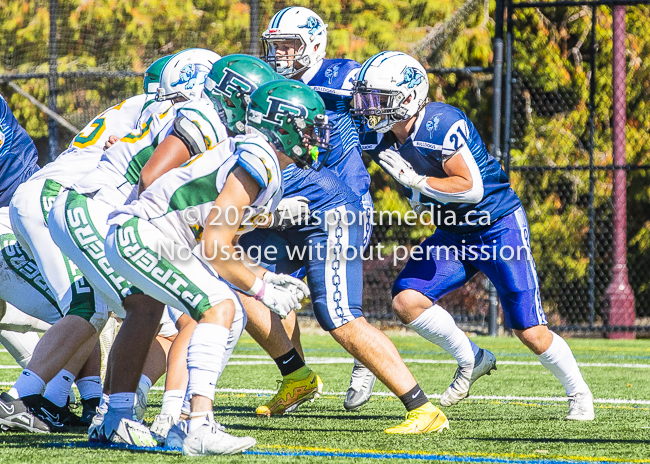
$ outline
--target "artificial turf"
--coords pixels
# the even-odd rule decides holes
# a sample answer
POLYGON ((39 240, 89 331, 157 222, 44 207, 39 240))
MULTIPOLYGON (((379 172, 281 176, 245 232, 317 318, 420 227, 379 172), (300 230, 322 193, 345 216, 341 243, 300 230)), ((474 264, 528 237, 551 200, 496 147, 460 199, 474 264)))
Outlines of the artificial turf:
MULTIPOLYGON (((252 392, 244 393, 238 390, 275 390, 279 372, 250 337, 243 336, 217 387, 237 392, 218 392, 215 402, 215 417, 234 435, 253 435, 259 444, 244 456, 198 458, 206 462, 373 462, 389 459, 401 462, 428 460, 451 462, 547 462, 562 461, 601 462, 650 462, 650 341, 568 340, 579 362, 592 364, 581 369, 595 397, 605 401, 596 403, 596 421, 583 423, 563 421, 569 407, 566 402, 535 398, 563 397, 564 392, 558 381, 514 338, 474 337, 473 341, 497 354, 498 371, 478 381, 472 389, 472 397, 455 406, 443 409, 450 421, 451 429, 440 434, 394 436, 383 433, 383 429, 401 422, 404 412, 402 404, 393 396, 376 396, 358 412, 348 413, 342 407, 343 395, 335 394, 347 390, 352 360, 329 336, 302 335, 308 362, 325 381, 325 394, 313 403, 307 403, 296 412, 285 417, 255 418, 254 408, 269 399, 269 393, 252 392), (515 399, 492 398, 476 399, 477 396, 496 397, 515 396, 515 399), (634 403, 621 403, 616 400, 638 401, 634 403)), ((117 462, 142 463, 175 462, 196 459, 183 457, 176 453, 88 447, 82 430, 75 433, 48 435, 0 432, 0 463, 38 462, 45 463, 117 462)), ((414 335, 393 335, 393 340, 423 389, 432 396, 444 392, 455 371, 455 364, 426 363, 432 360, 451 360, 442 350, 414 335)), ((162 395, 158 389, 150 393, 146 422, 150 423, 160 407, 162 395)), ((1 369, 0 382, 10 382, 18 375, 19 369, 1 369)), ((0 365, 15 364, 7 353, 0 353, 0 365)), ((377 381, 374 392, 387 392, 386 388, 377 381)))

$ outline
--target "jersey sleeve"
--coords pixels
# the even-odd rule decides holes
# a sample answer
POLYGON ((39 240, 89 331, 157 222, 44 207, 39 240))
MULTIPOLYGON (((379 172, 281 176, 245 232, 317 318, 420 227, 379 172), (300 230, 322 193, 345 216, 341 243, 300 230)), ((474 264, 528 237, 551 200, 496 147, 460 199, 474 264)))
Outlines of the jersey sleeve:
POLYGON ((277 161, 274 156, 270 155, 267 150, 256 144, 248 142, 243 142, 238 144, 235 154, 238 156, 237 164, 252 176, 261 189, 268 188, 274 181, 281 177, 281 173, 277 161))
POLYGON ((199 130, 204 140, 204 145, 208 150, 227 138, 227 131, 225 127, 221 122, 220 117, 210 103, 204 102, 199 100, 187 103, 177 111, 177 118, 183 117, 192 122, 199 130))
POLYGON ((440 132, 444 137, 441 141, 441 152, 443 158, 454 153, 462 147, 467 144, 470 135, 468 126, 466 120, 463 118, 455 115, 446 117, 440 132))

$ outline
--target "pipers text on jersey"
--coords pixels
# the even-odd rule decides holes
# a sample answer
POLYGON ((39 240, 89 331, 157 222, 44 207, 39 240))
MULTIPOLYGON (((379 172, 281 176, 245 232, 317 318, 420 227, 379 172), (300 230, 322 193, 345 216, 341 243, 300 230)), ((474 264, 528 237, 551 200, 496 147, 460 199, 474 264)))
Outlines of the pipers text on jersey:
MULTIPOLYGON (((141 195, 139 199, 128 205, 117 207, 108 224, 120 223, 120 215, 125 214, 148 220, 178 244, 188 246, 191 250, 200 238, 214 203, 223 188, 230 172, 238 166, 248 172, 260 187, 261 191, 245 213, 244 222, 240 228, 242 232, 254 228, 258 217, 274 211, 283 194, 281 172, 275 152, 265 139, 257 135, 241 135, 230 138, 180 167, 168 172, 155 181, 141 195)), ((232 216, 226 213, 226 219, 232 216)))
POLYGON ((488 227, 499 219, 508 215, 521 206, 520 200, 510 186, 507 176, 499 164, 488 152, 473 124, 461 110, 441 102, 431 102, 421 111, 410 135, 401 147, 392 132, 384 134, 369 132, 362 136, 362 148, 371 155, 375 162, 379 163, 378 154, 385 149, 396 149, 404 159, 410 163, 418 174, 428 176, 442 178, 448 177, 443 168, 443 158, 452 154, 465 144, 472 154, 480 171, 484 189, 483 197, 477 204, 455 203, 442 204, 431 198, 413 192, 407 188, 403 188, 403 192, 409 199, 418 200, 434 212, 432 220, 442 230, 457 234, 479 231, 488 227))

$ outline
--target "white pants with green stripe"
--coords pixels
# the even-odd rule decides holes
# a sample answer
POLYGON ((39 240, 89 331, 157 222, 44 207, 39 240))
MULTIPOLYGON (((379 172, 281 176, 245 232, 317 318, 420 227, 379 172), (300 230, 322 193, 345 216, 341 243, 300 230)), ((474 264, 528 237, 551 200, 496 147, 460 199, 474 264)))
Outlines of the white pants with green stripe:
POLYGON ((235 319, 243 317, 244 311, 239 299, 232 289, 219 277, 216 271, 185 247, 183 249, 154 225, 143 219, 121 214, 120 224, 111 226, 106 241, 105 253, 112 267, 144 293, 168 305, 179 309, 197 320, 208 309, 226 300, 232 300, 236 309, 235 319))
MULTIPOLYGON (((72 307, 74 311, 80 311, 78 315, 86 317, 100 331, 109 312, 107 306, 88 284, 75 264, 65 256, 52 239, 48 225, 50 208, 62 188, 59 184, 43 179, 37 179, 23 184, 17 189, 10 205, 11 224, 17 240, 25 251, 37 264, 41 274, 57 301, 59 319, 67 314, 72 307)), ((29 314, 42 320, 52 323, 51 311, 47 310, 42 314, 29 314)))

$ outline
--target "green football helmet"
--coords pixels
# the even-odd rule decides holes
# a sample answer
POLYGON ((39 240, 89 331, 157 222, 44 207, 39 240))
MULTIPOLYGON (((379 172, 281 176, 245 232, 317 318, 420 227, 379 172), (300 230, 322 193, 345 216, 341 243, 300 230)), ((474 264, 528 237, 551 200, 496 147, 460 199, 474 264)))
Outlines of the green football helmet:
POLYGON ((143 87, 144 93, 148 95, 152 94, 155 95, 159 86, 160 81, 160 77, 162 70, 166 63, 170 60, 173 55, 168 55, 160 58, 150 65, 145 72, 144 77, 144 83, 143 87))
POLYGON ((214 64, 206 80, 204 91, 212 102, 222 121, 231 131, 241 134, 245 133, 245 122, 246 110, 252 93, 261 85, 281 78, 269 65, 257 58, 241 54, 234 54, 222 58, 214 64))
POLYGON ((298 81, 282 79, 266 83, 258 88, 250 97, 251 101, 248 107, 246 120, 247 126, 263 134, 276 149, 293 159, 299 167, 307 166, 317 169, 324 165, 330 149, 329 142, 331 128, 325 110, 325 104, 319 95, 307 85, 298 81))

